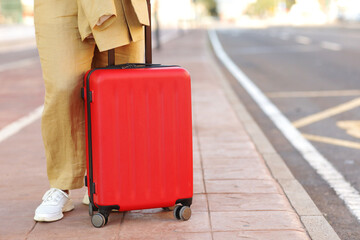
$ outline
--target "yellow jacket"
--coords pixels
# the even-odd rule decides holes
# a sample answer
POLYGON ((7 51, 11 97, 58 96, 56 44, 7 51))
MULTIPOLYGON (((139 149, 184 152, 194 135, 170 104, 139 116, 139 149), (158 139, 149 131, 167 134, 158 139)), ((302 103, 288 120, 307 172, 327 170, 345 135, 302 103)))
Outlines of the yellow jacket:
POLYGON ((149 18, 146 0, 77 0, 78 6, 78 26, 82 41, 83 40, 92 34, 100 51, 105 51, 114 48, 129 44, 132 40, 133 42, 144 39, 143 32, 143 25, 149 25, 149 18), (97 24, 102 16, 112 16, 99 26, 97 24))

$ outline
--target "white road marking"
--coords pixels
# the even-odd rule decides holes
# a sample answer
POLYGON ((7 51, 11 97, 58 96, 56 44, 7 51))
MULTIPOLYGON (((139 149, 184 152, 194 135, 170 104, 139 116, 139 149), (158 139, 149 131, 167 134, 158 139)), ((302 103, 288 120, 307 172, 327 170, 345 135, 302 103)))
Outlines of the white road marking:
POLYGON ((16 69, 27 66, 31 65, 39 61, 39 58, 37 57, 32 57, 30 58, 24 59, 17 61, 15 61, 3 64, 0 65, 0 72, 6 71, 7 70, 16 69))
POLYGON ((321 41, 321 46, 322 48, 334 51, 340 51, 342 50, 342 46, 340 44, 331 42, 323 41, 322 43, 321 41))
POLYGON ((303 157, 316 171, 334 190, 339 197, 343 200, 345 204, 355 217, 360 221, 360 195, 358 191, 347 182, 340 172, 336 170, 334 166, 323 156, 315 148, 309 141, 305 139, 302 135, 280 111, 261 91, 239 68, 229 57, 225 52, 216 34, 215 30, 210 30, 209 35, 212 45, 217 56, 248 93, 259 106, 295 148, 301 153, 303 157))
POLYGON ((35 121, 39 118, 40 118, 43 110, 43 106, 44 105, 40 106, 31 112, 27 115, 8 125, 0 130, 0 143, 18 132, 22 129, 35 121))
POLYGON ((307 45, 311 43, 311 39, 307 37, 303 36, 297 36, 295 39, 296 42, 300 44, 307 45))

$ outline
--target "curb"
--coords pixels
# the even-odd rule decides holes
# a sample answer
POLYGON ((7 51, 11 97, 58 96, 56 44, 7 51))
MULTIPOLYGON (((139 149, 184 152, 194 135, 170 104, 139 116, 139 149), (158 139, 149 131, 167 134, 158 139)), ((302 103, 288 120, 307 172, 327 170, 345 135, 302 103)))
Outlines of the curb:
POLYGON ((224 90, 225 94, 233 108, 237 116, 242 123, 246 131, 254 143, 258 151, 263 158, 274 179, 276 180, 281 187, 293 208, 298 215, 307 232, 311 239, 316 240, 340 240, 340 238, 325 218, 302 186, 294 177, 279 154, 278 154, 260 128, 238 98, 226 78, 224 74, 216 62, 217 58, 212 49, 211 43, 209 43, 211 51, 213 68, 218 72, 219 80, 224 90))

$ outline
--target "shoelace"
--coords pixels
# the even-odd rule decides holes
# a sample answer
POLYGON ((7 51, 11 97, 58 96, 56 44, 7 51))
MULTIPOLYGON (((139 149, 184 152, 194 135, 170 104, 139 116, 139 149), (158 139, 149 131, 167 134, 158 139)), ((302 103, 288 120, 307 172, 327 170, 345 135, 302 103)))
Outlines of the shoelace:
POLYGON ((43 197, 42 200, 46 202, 49 201, 53 200, 55 196, 56 200, 58 200, 61 196, 62 192, 54 188, 52 188, 46 192, 43 197))

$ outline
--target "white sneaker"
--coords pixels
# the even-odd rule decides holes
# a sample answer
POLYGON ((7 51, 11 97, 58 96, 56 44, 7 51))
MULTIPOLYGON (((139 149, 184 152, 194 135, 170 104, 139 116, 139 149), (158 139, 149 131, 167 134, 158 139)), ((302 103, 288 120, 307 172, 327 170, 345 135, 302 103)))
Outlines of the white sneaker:
POLYGON ((43 221, 48 222, 55 221, 59 220, 63 218, 63 212, 67 212, 73 210, 74 206, 72 201, 66 193, 59 189, 55 188, 51 188, 51 189, 47 191, 44 195, 42 199, 43 201, 37 208, 35 212, 34 220, 37 221, 43 221))

